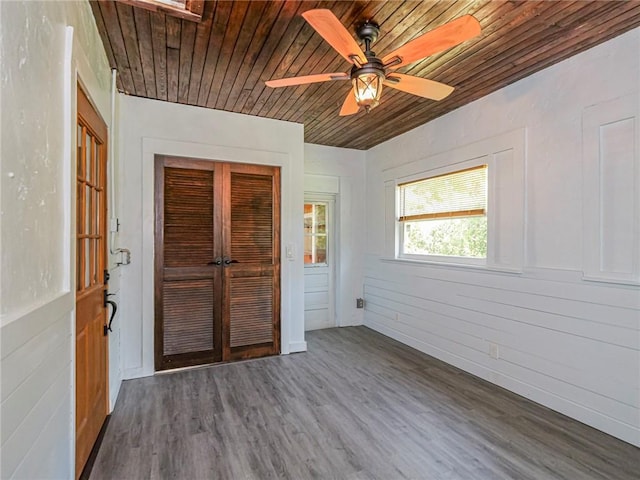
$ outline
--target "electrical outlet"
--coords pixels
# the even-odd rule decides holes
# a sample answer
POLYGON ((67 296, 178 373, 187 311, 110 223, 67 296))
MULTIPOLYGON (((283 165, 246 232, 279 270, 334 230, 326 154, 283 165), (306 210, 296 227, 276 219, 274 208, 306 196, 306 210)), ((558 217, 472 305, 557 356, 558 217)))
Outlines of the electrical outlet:
POLYGON ((498 345, 494 343, 490 343, 489 346, 489 354, 492 358, 497 359, 499 358, 499 347, 498 345))
POLYGON ((362 298, 357 298, 356 301, 356 308, 360 309, 364 308, 364 299, 362 298))

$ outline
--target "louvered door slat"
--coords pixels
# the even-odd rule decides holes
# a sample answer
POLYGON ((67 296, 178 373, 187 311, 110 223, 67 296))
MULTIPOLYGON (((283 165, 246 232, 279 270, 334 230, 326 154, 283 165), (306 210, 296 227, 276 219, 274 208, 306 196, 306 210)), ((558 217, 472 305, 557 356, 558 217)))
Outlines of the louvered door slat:
POLYGON ((232 278, 230 287, 231 291, 230 318, 230 347, 236 347, 273 342, 273 279, 269 277, 257 277, 253 278, 239 277, 232 278))
POLYGON ((269 175, 259 175, 231 172, 231 254, 233 258, 243 263, 266 263, 271 264, 273 259, 273 195, 272 191, 273 177, 269 175))
POLYGON ((165 171, 164 190, 164 267, 204 266, 213 259, 213 210, 214 204, 213 171, 205 170, 183 169, 166 167, 165 171))
POLYGON ((214 281, 209 280, 188 280, 164 282, 163 289, 163 303, 164 333, 163 346, 165 355, 173 355, 214 350, 213 316, 213 295, 214 281))

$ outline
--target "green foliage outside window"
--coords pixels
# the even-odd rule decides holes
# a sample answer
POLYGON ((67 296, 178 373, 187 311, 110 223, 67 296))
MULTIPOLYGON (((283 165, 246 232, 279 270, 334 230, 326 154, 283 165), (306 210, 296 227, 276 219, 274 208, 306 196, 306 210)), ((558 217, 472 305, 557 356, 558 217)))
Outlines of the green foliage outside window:
POLYGON ((407 254, 426 255, 458 256, 463 257, 486 258, 487 252, 487 220, 485 215, 477 217, 467 217, 448 219, 405 222, 403 253, 407 254))

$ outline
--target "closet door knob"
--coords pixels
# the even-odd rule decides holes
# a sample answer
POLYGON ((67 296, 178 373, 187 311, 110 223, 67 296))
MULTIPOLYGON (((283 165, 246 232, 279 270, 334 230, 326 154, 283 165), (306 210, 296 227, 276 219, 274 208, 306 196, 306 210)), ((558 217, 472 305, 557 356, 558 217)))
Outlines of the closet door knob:
POLYGON ((221 257, 217 257, 214 261, 209 262, 207 265, 214 265, 218 266, 222 265, 223 261, 221 257))

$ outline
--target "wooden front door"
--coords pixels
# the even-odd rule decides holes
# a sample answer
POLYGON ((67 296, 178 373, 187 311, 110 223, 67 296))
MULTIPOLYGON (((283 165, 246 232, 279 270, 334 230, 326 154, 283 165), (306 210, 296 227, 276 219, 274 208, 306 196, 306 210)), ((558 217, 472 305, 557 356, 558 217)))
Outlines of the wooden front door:
POLYGON ((104 329, 107 313, 104 304, 104 297, 106 290, 106 195, 107 129, 105 124, 95 111, 82 90, 78 86, 77 105, 77 195, 76 208, 77 212, 76 251, 76 382, 76 478, 80 476, 108 413, 108 342, 104 329))
POLYGON ((279 211, 280 183, 279 168, 156 156, 155 173, 155 368, 159 370, 274 354, 279 353, 280 337, 280 264, 279 211))

